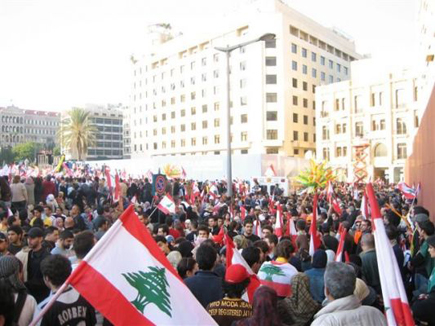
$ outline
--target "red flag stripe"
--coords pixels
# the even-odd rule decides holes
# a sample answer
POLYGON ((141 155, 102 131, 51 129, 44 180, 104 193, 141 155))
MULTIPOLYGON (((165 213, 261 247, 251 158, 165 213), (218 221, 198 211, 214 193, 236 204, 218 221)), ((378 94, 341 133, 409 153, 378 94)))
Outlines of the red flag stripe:
POLYGON ((93 303, 93 306, 115 325, 125 326, 132 325, 155 325, 138 311, 124 296, 119 290, 115 287, 102 275, 85 261, 83 261, 79 266, 77 271, 72 274, 73 278, 69 279, 70 284, 87 300, 93 303), (99 291, 88 291, 92 288, 97 288, 99 291))

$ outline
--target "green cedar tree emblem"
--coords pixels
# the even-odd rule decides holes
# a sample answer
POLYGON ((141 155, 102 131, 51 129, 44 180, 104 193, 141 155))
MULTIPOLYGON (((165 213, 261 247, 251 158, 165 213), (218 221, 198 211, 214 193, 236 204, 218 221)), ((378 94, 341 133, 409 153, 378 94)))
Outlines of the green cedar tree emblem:
POLYGON ((268 281, 273 281, 272 279, 273 275, 284 276, 285 276, 285 273, 277 266, 275 266, 271 264, 268 264, 261 267, 260 272, 262 272, 266 274, 266 276, 265 280, 268 281))
POLYGON ((166 268, 149 267, 149 272, 140 271, 136 273, 130 273, 122 274, 131 286, 135 288, 138 292, 137 297, 131 303, 143 314, 146 306, 151 303, 155 304, 159 309, 170 317, 172 317, 171 313, 172 307, 171 309, 170 295, 166 288, 170 286, 165 276, 166 268))

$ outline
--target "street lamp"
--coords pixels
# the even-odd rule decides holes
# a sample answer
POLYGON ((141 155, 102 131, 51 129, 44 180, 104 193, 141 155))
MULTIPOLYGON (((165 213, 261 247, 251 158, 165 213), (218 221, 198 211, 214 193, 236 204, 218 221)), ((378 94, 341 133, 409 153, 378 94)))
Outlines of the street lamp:
POLYGON ((275 34, 267 33, 258 38, 232 46, 227 45, 226 47, 215 47, 215 50, 226 53, 226 73, 227 95, 227 105, 226 109, 227 117, 227 182, 228 196, 231 198, 233 194, 232 187, 232 177, 231 154, 231 134, 230 111, 230 53, 235 50, 256 42, 262 41, 266 41, 275 39, 275 34))

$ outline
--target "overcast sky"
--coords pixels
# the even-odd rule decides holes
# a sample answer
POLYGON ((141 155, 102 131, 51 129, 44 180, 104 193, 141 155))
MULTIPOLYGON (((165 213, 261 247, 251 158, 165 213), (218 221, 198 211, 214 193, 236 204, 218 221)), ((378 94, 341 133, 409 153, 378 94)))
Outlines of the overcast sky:
MULTIPOLYGON (((64 110, 74 106, 82 106, 86 103, 128 103, 130 58, 131 53, 140 54, 143 49, 147 26, 154 23, 166 22, 186 34, 197 32, 199 25, 202 31, 209 31, 219 27, 222 15, 233 12, 243 3, 250 2, 246 0, 86 0, 0 0, 0 106, 16 105, 21 108, 43 110, 64 110)), ((360 53, 371 53, 372 57, 384 59, 394 63, 409 62, 417 45, 416 0, 287 0, 291 6, 322 24, 329 27, 334 26, 352 36, 360 53)))

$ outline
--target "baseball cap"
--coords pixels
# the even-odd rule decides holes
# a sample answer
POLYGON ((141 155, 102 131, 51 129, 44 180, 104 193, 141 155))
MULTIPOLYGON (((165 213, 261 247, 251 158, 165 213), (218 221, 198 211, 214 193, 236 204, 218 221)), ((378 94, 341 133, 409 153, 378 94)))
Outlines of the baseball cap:
POLYGON ((44 235, 44 233, 42 229, 38 227, 32 227, 28 232, 28 237, 31 238, 43 237, 44 235))
POLYGON ((249 278, 249 275, 246 269, 246 268, 239 264, 232 264, 231 266, 227 268, 225 275, 225 281, 229 283, 240 283, 249 278))

